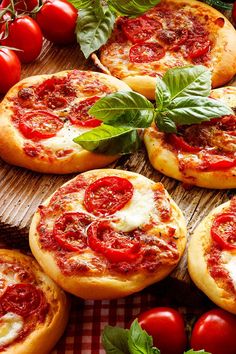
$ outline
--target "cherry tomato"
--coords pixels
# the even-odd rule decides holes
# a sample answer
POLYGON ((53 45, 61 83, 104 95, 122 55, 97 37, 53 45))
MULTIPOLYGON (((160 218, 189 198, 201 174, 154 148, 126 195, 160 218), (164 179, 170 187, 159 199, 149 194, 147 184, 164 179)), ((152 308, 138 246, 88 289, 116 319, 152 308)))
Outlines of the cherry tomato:
POLYGON ((229 313, 221 309, 214 309, 207 312, 200 317, 194 325, 191 337, 191 341, 190 346, 195 350, 199 350, 203 349, 213 354, 235 354, 236 346, 236 316, 229 313))
POLYGON ((186 347, 187 341, 187 337, 185 331, 185 326, 183 318, 179 312, 174 309, 166 307, 158 307, 149 310, 138 315, 138 321, 142 328, 147 331, 147 333, 153 337, 153 343, 161 352, 161 354, 183 354, 186 347))
POLYGON ((20 80, 21 70, 21 65, 19 60, 17 56, 13 51, 6 48, 1 48, 0 46, 0 93, 4 94, 15 84, 20 80))
POLYGON ((86 229, 93 220, 89 215, 77 212, 67 212, 57 219, 55 223, 53 231, 53 235, 57 242, 61 246, 65 249, 73 251, 77 251, 81 250, 87 246, 87 238, 86 229))
POLYGON ((8 23, 8 31, 5 24, 3 25, 1 30, 8 33, 8 37, 1 41, 1 44, 7 46, 17 48, 22 50, 20 51, 16 51, 17 56, 19 57, 20 61, 24 63, 28 63, 36 59, 40 53, 42 48, 42 33, 37 23, 31 18, 27 16, 21 16, 8 23))
POLYGON ((43 299, 43 295, 41 290, 37 289, 34 285, 25 283, 21 283, 19 284, 15 284, 9 285, 3 294, 0 299, 1 306, 5 313, 10 312, 16 313, 16 314, 21 316, 26 317, 32 314, 42 305, 43 299))
POLYGON ((138 240, 134 237, 133 233, 125 233, 117 232, 113 230, 108 221, 99 221, 91 224, 91 225, 88 229, 88 243, 91 248, 95 251, 104 255, 109 261, 113 263, 124 262, 134 262, 137 258, 141 246, 138 240))
POLYGON ((54 42, 58 44, 67 44, 72 43, 75 39, 75 31, 77 16, 77 11, 75 7, 70 3, 65 0, 47 0, 43 5, 40 11, 37 13, 36 20, 42 30, 44 37, 50 41, 54 42))
POLYGON ((29 112, 25 113, 20 119, 19 128, 21 132, 26 138, 33 139, 44 139, 49 138, 55 136, 58 131, 62 128, 64 124, 57 116, 45 111, 37 111, 33 113, 29 112))
POLYGON ((214 219, 213 224, 211 228, 211 236, 219 245, 222 249, 231 250, 236 250, 236 214, 234 213, 225 213, 219 215, 214 219))
POLYGON ((178 135, 174 134, 168 134, 168 141, 177 149, 183 151, 190 152, 197 152, 201 150, 199 147, 192 146, 185 141, 184 138, 178 135))
POLYGON ((73 124, 78 126, 91 127, 96 127, 100 125, 101 125, 101 121, 97 119, 94 118, 88 114, 88 111, 93 105, 100 97, 94 96, 95 97, 88 98, 79 102, 78 104, 73 106, 72 108, 72 112, 69 114, 69 118, 72 123, 73 124))
POLYGON ((124 207, 133 196, 133 186, 130 181, 124 178, 119 177, 115 176, 110 176, 101 178, 90 184, 88 188, 85 191, 84 204, 87 210, 97 215, 110 215, 114 213, 124 207))
POLYGON ((152 42, 147 42, 149 43, 137 44, 135 45, 130 48, 129 57, 131 62, 139 63, 143 63, 157 61, 161 59, 161 58, 165 56, 165 50, 160 44, 152 42))
MULTIPOLYGON (((39 1, 37 0, 19 0, 14 3, 14 9, 19 13, 21 13, 27 11, 32 11, 35 7, 39 5, 39 1)), ((9 0, 3 0, 1 6, 3 8, 5 8, 11 4, 11 1, 9 0)))

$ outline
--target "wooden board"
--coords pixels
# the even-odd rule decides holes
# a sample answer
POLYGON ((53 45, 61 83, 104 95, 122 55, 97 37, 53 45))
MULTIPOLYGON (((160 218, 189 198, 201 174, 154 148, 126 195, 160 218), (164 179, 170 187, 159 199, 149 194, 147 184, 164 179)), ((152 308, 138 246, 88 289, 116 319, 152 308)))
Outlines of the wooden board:
MULTIPOLYGON (((0 160, 0 241, 4 241, 11 246, 19 248, 28 247, 28 230, 32 216, 40 203, 65 182, 76 175, 65 175, 61 176, 53 175, 48 175, 32 172, 25 169, 11 166, 0 160)), ((211 209, 229 199, 234 193, 233 191, 219 190, 209 190, 194 187, 190 189, 185 189, 182 184, 172 179, 166 177, 154 170, 149 163, 144 147, 140 151, 134 154, 124 156, 110 166, 116 168, 137 172, 155 181, 161 181, 170 194, 183 211, 187 221, 188 227, 189 238, 193 230, 203 217, 208 214, 211 209)), ((22 68, 22 78, 41 73, 54 73, 61 70, 78 68, 83 69, 90 69, 96 70, 91 61, 85 61, 85 60, 77 45, 61 48, 45 41, 42 53, 36 61, 22 68)), ((187 266, 186 251, 183 257, 175 271, 172 273, 172 277, 185 282, 189 281, 187 266)))

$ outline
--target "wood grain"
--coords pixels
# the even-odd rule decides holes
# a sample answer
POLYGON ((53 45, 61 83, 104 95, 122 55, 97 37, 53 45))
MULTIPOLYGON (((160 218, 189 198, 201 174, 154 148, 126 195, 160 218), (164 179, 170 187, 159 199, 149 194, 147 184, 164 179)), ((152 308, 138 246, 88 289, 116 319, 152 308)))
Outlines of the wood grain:
MULTIPOLYGON (((28 248, 28 230, 32 216, 40 203, 51 194, 60 186, 76 175, 64 175, 62 176, 41 174, 32 172, 25 169, 11 166, 0 160, 0 240, 5 242, 12 247, 23 248, 28 248)), ((155 181, 161 181, 172 197, 183 211, 187 221, 189 238, 193 230, 203 217, 207 215, 210 210, 216 206, 229 199, 233 191, 217 190, 209 190, 198 188, 185 189, 182 184, 174 180, 164 176, 153 169, 148 160, 144 147, 140 151, 134 154, 124 156, 110 166, 116 168, 128 170, 139 173, 155 181)), ((95 69, 91 61, 85 61, 85 60, 77 45, 66 47, 59 47, 45 41, 42 53, 36 61, 22 68, 22 78, 41 73, 53 73, 61 70, 78 68, 83 69, 95 69)), ((186 263, 186 251, 176 270, 172 273, 172 277, 185 282, 189 281, 186 263)))

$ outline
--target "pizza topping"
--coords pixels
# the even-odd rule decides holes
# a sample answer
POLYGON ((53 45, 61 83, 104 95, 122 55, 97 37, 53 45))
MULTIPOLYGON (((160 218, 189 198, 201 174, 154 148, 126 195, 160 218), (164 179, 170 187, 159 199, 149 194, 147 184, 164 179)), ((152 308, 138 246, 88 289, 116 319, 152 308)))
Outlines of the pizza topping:
POLYGON ((211 171, 228 169, 232 168, 236 166, 236 158, 232 157, 228 157, 223 155, 213 154, 209 154, 205 153, 202 155, 202 159, 200 165, 198 166, 199 170, 201 170, 206 171, 204 170, 211 171))
POLYGON ((79 126, 86 127, 96 127, 100 125, 101 121, 92 117, 92 116, 88 114, 88 111, 99 98, 101 97, 95 96, 94 97, 88 98, 79 102, 79 103, 73 106, 72 109, 71 113, 69 114, 69 118, 72 124, 79 126))
POLYGON ((64 124, 57 116, 45 111, 36 111, 34 112, 28 112, 21 116, 19 124, 19 128, 21 132, 26 138, 31 139, 46 139, 55 136, 58 131, 62 128, 64 124))
POLYGON ((53 230, 53 235, 59 245, 64 249, 71 251, 79 251, 87 247, 87 237, 86 230, 88 226, 92 221, 92 219, 89 215, 77 212, 66 212, 56 220, 53 230))
POLYGON ((18 97, 23 100, 28 100, 32 98, 34 93, 33 89, 28 87, 27 87, 20 89, 18 93, 18 97))
POLYGON ((117 232, 111 228, 109 221, 99 221, 91 224, 88 230, 88 243, 91 248, 95 251, 104 255, 111 263, 125 262, 134 262, 139 254, 140 248, 140 243, 138 239, 133 234, 117 232))
POLYGON ((0 317, 0 348, 8 345, 13 342, 14 342, 21 332, 24 326, 23 318, 15 313, 9 312, 4 315, 4 316, 0 317))
POLYGON ((149 42, 148 43, 138 44, 135 45, 130 48, 129 57, 131 62, 136 63, 145 63, 150 62, 157 61, 164 57, 165 55, 165 50, 159 43, 149 42))
POLYGON ((223 249, 230 250, 236 250, 236 214, 232 213, 224 213, 219 215, 214 219, 213 224, 211 228, 211 236, 214 241, 223 249))
POLYGON ((184 151, 192 153, 197 152, 201 150, 199 147, 193 146, 187 143, 182 136, 174 134, 168 134, 167 138, 168 142, 169 142, 178 150, 184 151))
POLYGON ((110 176, 101 178, 90 184, 88 188, 85 191, 84 204, 86 209, 90 212, 96 215, 110 215, 121 209, 129 202, 133 195, 134 188, 130 181, 127 179, 115 176, 110 176))
POLYGON ((52 109, 59 109, 64 108, 67 104, 67 100, 65 98, 58 96, 50 96, 47 100, 47 106, 52 109))
POLYGON ((43 293, 32 284, 26 284, 13 284, 8 286, 3 294, 0 299, 1 307, 5 313, 12 312, 20 316, 25 317, 31 315, 37 311, 42 306, 43 300, 43 293))
POLYGON ((209 40, 208 39, 207 41, 205 36, 201 37, 196 37, 187 41, 188 54, 191 59, 194 59, 202 56, 206 54, 210 51, 211 47, 211 44, 209 40))

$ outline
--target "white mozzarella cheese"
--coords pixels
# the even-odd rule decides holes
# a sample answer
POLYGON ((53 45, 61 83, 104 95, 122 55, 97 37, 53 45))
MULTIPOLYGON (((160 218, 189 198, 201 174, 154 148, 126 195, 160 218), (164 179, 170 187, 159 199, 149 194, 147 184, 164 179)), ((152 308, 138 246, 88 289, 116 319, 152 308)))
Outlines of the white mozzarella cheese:
POLYGON ((0 318, 0 346, 3 346, 8 345, 14 341, 18 336, 24 325, 23 318, 20 316, 16 314, 9 312, 0 318))
POLYGON ((223 251, 221 255, 221 259, 224 264, 224 268, 228 271, 231 278, 233 282, 235 288, 236 290, 236 254, 235 252, 223 251))

